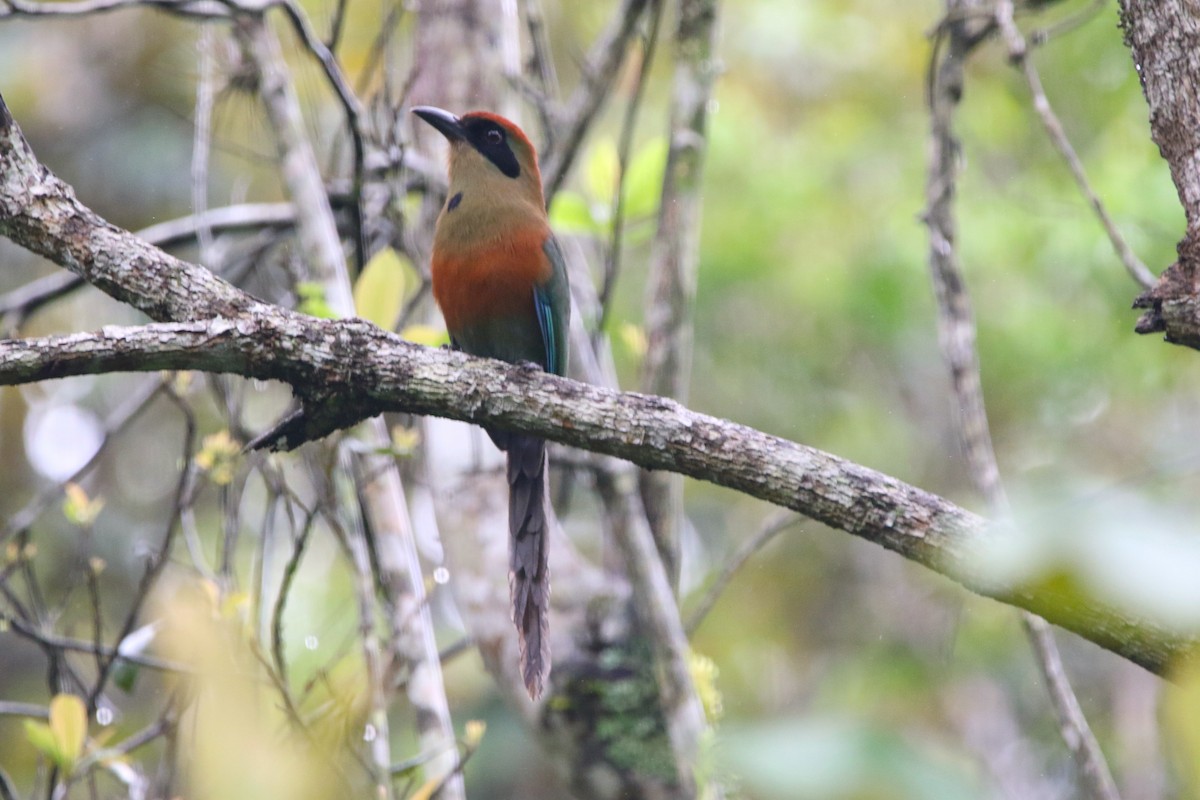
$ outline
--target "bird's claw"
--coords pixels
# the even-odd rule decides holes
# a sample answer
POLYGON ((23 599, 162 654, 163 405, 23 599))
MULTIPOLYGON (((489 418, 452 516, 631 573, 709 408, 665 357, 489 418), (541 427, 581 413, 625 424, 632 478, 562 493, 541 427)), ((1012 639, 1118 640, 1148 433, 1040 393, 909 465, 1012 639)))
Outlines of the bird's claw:
POLYGON ((543 372, 544 368, 538 363, 528 360, 523 360, 516 363, 518 369, 524 372, 543 372))

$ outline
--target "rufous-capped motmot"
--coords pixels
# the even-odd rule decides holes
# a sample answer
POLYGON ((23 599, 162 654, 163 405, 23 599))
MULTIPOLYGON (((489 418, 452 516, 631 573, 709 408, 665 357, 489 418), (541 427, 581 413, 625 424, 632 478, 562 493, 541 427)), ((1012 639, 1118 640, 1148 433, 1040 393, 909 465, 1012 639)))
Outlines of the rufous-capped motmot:
MULTIPOLYGON (((422 106, 412 110, 449 140, 449 190, 437 221, 432 251, 432 291, 445 319, 453 347, 471 354, 516 363, 532 362, 550 373, 565 374, 570 303, 565 261, 549 225, 535 148, 516 124, 495 114, 477 111, 458 116, 441 109, 422 106)), ((507 479, 509 484, 510 586, 513 619, 519 634, 522 677, 531 698, 540 696, 550 669, 548 630, 549 599, 546 447, 541 437, 487 427, 488 436, 507 454, 507 479)))

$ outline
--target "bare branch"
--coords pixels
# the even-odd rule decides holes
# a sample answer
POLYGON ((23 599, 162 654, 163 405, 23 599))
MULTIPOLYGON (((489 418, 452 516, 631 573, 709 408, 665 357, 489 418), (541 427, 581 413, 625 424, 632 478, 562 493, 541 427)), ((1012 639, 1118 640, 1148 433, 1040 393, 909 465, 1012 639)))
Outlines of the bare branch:
POLYGON ((686 629, 689 636, 695 633, 735 574, 756 554, 779 534, 800 522, 803 518, 793 512, 778 509, 761 526, 753 536, 743 541, 732 556, 725 559, 723 568, 699 602, 687 620, 686 629))
POLYGON ((544 151, 542 171, 547 204, 561 187, 582 143, 585 132, 598 112, 612 85, 636 30, 638 21, 645 11, 650 0, 624 0, 613 16, 609 27, 597 40, 583 66, 580 81, 560 116, 562 127, 551 140, 554 144, 553 149, 544 151))
POLYGON ((650 71, 656 52, 664 9, 662 0, 654 0, 649 11, 648 30, 642 41, 641 62, 631 98, 626 107, 617 144, 618 164, 618 182, 612 197, 611 222, 611 234, 601 287, 598 293, 599 316, 595 326, 595 336, 601 336, 605 330, 611 306, 612 296, 620 270, 625 228, 625 188, 634 135, 650 71))
POLYGON ((1010 60, 1022 71, 1033 99, 1033 105, 1050 139, 1065 161, 1080 191, 1087 199, 1104 229, 1116 254, 1132 278, 1145 290, 1155 284, 1155 276, 1137 256, 1116 226, 1088 179, 1082 163, 1066 134, 1046 95, 1038 72, 1031 59, 1028 46, 1013 18, 1013 2, 1006 2, 998 2, 996 16, 998 27, 1008 49, 1010 60))
POLYGON ((123 651, 119 643, 116 647, 106 646, 97 647, 93 642, 61 636, 39 630, 15 616, 0 613, 0 618, 13 632, 38 644, 43 647, 102 656, 111 659, 118 659, 154 670, 187 674, 194 672, 193 668, 187 665, 137 653, 123 651))
POLYGON ((230 12, 217 0, 78 0, 60 3, 32 2, 28 0, 1 0, 0 5, 0 18, 49 16, 60 17, 85 16, 136 7, 151 7, 181 16, 205 19, 227 19, 230 12))

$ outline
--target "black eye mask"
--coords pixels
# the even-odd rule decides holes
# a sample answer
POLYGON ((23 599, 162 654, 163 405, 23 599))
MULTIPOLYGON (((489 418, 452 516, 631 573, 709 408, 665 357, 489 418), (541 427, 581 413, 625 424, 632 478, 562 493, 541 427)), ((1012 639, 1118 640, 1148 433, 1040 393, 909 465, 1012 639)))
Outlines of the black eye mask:
POLYGON ((465 137, 472 147, 489 159, 508 178, 517 178, 521 172, 519 163, 508 142, 508 135, 503 126, 489 119, 462 119, 462 126, 465 137))

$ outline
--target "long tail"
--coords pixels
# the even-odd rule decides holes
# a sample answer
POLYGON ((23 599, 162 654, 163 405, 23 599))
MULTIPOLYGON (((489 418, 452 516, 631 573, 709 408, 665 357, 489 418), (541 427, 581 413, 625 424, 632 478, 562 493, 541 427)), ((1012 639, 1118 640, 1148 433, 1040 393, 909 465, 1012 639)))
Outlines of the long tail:
POLYGON ((541 694, 550 670, 549 619, 549 598, 550 588, 548 562, 546 503, 546 453, 544 440, 519 434, 511 434, 507 443, 507 476, 510 489, 509 517, 510 539, 510 588, 513 620, 519 633, 520 657, 523 680, 531 698, 536 700, 541 694))

